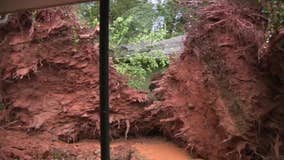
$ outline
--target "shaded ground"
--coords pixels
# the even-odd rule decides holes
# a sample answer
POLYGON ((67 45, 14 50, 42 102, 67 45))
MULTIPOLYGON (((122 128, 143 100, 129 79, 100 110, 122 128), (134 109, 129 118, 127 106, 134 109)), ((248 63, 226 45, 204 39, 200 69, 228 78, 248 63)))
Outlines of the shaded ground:
MULTIPOLYGON (((80 142, 71 144, 65 143, 61 141, 57 141, 53 136, 49 134, 39 135, 28 135, 22 132, 14 131, 6 131, 0 130, 1 135, 6 134, 8 137, 0 137, 2 147, 1 148, 1 159, 36 159, 48 159, 57 160, 66 159, 71 160, 75 159, 82 160, 80 159, 89 160, 99 160, 100 156, 99 141, 95 140, 83 140, 80 142), (22 143, 17 143, 17 145, 12 145, 19 141, 22 143)), ((163 139, 156 138, 146 139, 141 138, 133 140, 117 140, 112 142, 111 149, 111 160, 159 160, 161 159, 166 160, 170 160, 174 159, 179 160, 189 160, 189 156, 186 151, 178 147, 171 143, 167 142, 163 139)))

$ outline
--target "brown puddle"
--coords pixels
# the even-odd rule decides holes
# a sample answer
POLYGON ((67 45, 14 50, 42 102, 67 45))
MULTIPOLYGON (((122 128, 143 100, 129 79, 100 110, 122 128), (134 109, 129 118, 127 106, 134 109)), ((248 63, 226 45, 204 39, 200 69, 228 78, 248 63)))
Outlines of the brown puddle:
MULTIPOLYGON (((192 160, 188 153, 183 149, 172 143, 160 138, 139 138, 141 139, 127 140, 127 143, 133 146, 139 153, 141 155, 146 159, 149 160, 192 160)), ((114 142, 113 145, 118 145, 125 144, 125 141, 117 141, 119 142, 114 142)))

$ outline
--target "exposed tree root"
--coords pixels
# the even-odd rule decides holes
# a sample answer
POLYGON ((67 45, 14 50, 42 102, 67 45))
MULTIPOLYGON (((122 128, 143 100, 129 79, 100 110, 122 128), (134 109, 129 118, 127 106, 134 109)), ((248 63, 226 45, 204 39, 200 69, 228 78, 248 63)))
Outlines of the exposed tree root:
MULTIPOLYGON (((186 49, 179 59, 171 65, 168 71, 151 85, 156 99, 152 104, 145 93, 128 88, 123 78, 110 66, 110 78, 111 106, 110 111, 111 135, 113 139, 124 137, 146 136, 150 134, 159 134, 167 137, 185 148, 191 153, 203 158, 211 160, 263 159, 268 157, 272 159, 279 158, 283 155, 284 120, 283 97, 283 57, 281 31, 278 40, 272 41, 259 64, 258 54, 264 42, 265 19, 258 15, 258 11, 250 8, 241 8, 233 3, 225 2, 221 3, 213 3, 201 11, 200 23, 192 27, 185 43, 186 49)), ((87 139, 96 139, 100 136, 99 115, 98 46, 95 42, 98 30, 81 29, 67 10, 61 9, 38 10, 33 17, 31 11, 12 16, 8 24, 0 27, 0 39, 4 39, 0 47, 0 65, 3 70, 1 78, 1 97, 6 109, 0 112, 1 129, 5 131, 0 132, 7 147, 0 145, 0 157, 5 159, 21 157, 33 159, 32 155, 45 155, 44 146, 50 141, 61 140, 68 143, 72 143, 87 139), (21 138, 9 140, 4 136, 6 130, 10 134, 37 136, 41 135, 38 148, 27 149, 27 144, 19 149, 21 138)))
POLYGON ((265 19, 258 16, 248 16, 251 15, 258 15, 257 10, 241 7, 233 3, 221 2, 217 2, 200 11, 201 17, 201 21, 197 25, 190 29, 186 43, 187 49, 181 56, 181 59, 174 63, 160 81, 154 82, 157 87, 154 91, 161 102, 156 104, 160 106, 172 106, 173 114, 183 113, 179 118, 183 123, 177 130, 181 130, 184 128, 189 128, 182 136, 189 151, 193 150, 199 155, 207 159, 217 160, 224 159, 263 159, 266 157, 279 158, 281 153, 283 156, 283 148, 279 149, 279 145, 283 140, 283 116, 280 118, 283 112, 283 101, 278 96, 282 97, 280 91, 283 86, 283 82, 275 82, 275 78, 271 74, 283 80, 280 76, 283 73, 281 67, 283 56, 281 49, 278 49, 277 56, 275 51, 271 52, 272 47, 273 41, 271 43, 267 53, 275 53, 261 61, 264 62, 260 64, 258 60, 258 53, 264 43, 265 19), (277 135, 282 135, 277 141, 277 135), (194 145, 194 149, 188 147, 194 145), (277 66, 277 71, 273 66, 277 66))

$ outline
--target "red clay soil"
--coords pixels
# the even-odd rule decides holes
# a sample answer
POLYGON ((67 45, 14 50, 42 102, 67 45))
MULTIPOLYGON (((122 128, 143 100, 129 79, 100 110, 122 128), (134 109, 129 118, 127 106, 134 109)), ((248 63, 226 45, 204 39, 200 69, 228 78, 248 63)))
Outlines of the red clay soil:
MULTIPOLYGON (((0 144, 0 159, 19 158, 25 159, 21 153, 17 154, 17 150, 26 150, 26 156, 36 159, 33 155, 34 150, 27 146, 29 140, 33 144, 39 143, 38 150, 41 145, 46 145, 51 144, 44 139, 56 140, 58 139, 69 143, 76 142, 83 139, 92 139, 99 138, 99 79, 98 56, 98 44, 94 42, 97 40, 97 30, 89 30, 79 27, 69 9, 55 8, 30 12, 18 13, 10 16, 9 22, 0 28, 1 42, 0 53, 1 51, 0 65, 2 69, 1 82, 1 86, 2 110, 0 114, 1 129, 0 136, 3 140, 0 144), (30 138, 23 143, 20 135, 17 140, 18 134, 35 135, 35 142, 30 138), (22 149, 14 148, 21 144, 27 145, 22 149), (36 135, 41 135, 42 141, 37 139, 36 135), (7 137, 14 136, 13 141, 7 137), (16 151, 12 154, 5 154, 16 151), (48 138, 43 136, 48 134, 48 138)), ((143 129, 142 133, 147 134, 147 128, 153 127, 145 125, 139 128, 135 127, 139 120, 143 119, 142 108, 148 104, 147 94, 130 89, 124 79, 117 73, 113 67, 110 67, 110 88, 111 114, 110 118, 112 131, 111 134, 113 138, 126 137, 130 134, 134 135, 140 132, 139 129, 143 129)))
MULTIPOLYGON (((200 22, 191 28, 185 43, 187 49, 175 63, 171 65, 169 69, 161 79, 153 82, 158 87, 154 90, 157 100, 152 108, 163 108, 175 114, 169 121, 180 121, 179 126, 173 130, 163 129, 162 130, 171 132, 164 133, 179 143, 182 141, 184 146, 190 151, 205 159, 214 160, 234 160, 240 159, 244 160, 248 159, 255 160, 267 158, 272 160, 283 158, 284 150, 283 145, 284 131, 283 70, 283 43, 280 43, 282 39, 278 37, 277 45, 280 45, 276 51, 272 51, 273 45, 269 46, 270 51, 266 52, 264 58, 259 59, 263 45, 265 25, 266 23, 258 10, 226 2, 214 3, 201 10, 200 22)), ((161 127, 169 127, 167 125, 161 127)))
MULTIPOLYGON (((1 150, 0 154, 1 160, 12 160, 16 159, 27 160, 65 160, 100 160, 100 155, 99 142, 96 140, 83 140, 79 142, 71 144, 65 143, 61 141, 54 139, 52 135, 43 133, 43 134, 32 135, 28 135, 23 132, 5 130, 1 130, 0 133, 2 135, 7 135, 4 137, 0 137, 1 143, 1 150)), ((124 142, 116 141, 111 147, 111 160, 148 160, 144 156, 135 146, 137 142, 131 140, 127 141, 122 141, 124 142)))
MULTIPOLYGON (((198 157, 211 160, 245 160, 250 159, 255 160, 267 158, 274 160, 283 155, 283 113, 283 66, 280 62, 283 58, 283 52, 281 44, 281 34, 275 36, 275 42, 269 44, 267 50, 262 49, 266 22, 257 10, 242 7, 226 2, 211 4, 201 11, 200 22, 191 28, 185 43, 186 49, 179 59, 175 61, 161 78, 154 81, 152 86, 156 86, 153 93, 153 100, 148 100, 146 92, 139 92, 129 88, 121 76, 117 74, 114 68, 110 67, 111 117, 111 134, 113 138, 118 138, 130 136, 146 136, 150 134, 165 136, 185 148, 191 153, 198 157)), ((1 96, 4 108, 0 113, 1 124, 0 137, 0 158, 5 159, 17 158, 28 159, 43 158, 48 159, 58 152, 68 156, 72 152, 77 155, 97 152, 95 146, 90 141, 83 145, 84 139, 99 139, 98 52, 98 45, 95 43, 98 31, 85 29, 76 24, 69 11, 57 8, 32 12, 19 13, 12 16, 8 23, 0 28, 1 51, 0 64, 2 69, 1 82, 1 96)))

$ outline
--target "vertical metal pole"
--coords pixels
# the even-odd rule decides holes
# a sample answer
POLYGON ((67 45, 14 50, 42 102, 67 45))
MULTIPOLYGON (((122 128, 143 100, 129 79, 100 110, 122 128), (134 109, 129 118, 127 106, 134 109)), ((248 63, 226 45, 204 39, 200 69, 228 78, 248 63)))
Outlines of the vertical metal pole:
POLYGON ((109 114, 109 83, 108 85, 109 77, 109 56, 108 52, 109 46, 109 0, 100 0, 100 123, 101 135, 100 139, 101 145, 101 160, 110 160, 110 133, 109 114))

